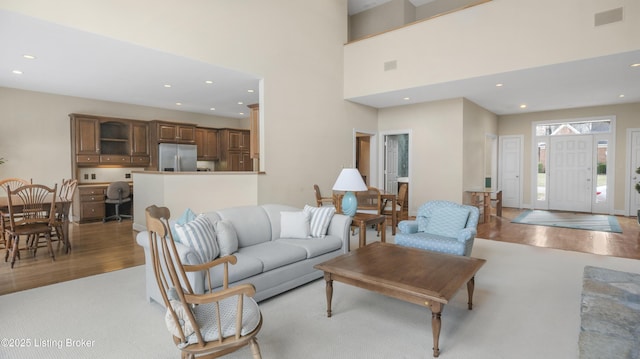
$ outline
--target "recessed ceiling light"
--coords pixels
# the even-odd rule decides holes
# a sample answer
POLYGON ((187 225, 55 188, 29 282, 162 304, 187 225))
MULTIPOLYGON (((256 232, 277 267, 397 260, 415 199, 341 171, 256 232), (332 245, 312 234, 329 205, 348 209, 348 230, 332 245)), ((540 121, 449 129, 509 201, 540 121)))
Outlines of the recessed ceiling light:
POLYGON ((640 67, 640 63, 635 63, 633 64, 629 65, 632 67, 640 67))
POLYGON ((237 103, 238 105, 242 105, 244 103, 242 101, 238 101, 237 103))
POLYGON ((247 90, 248 93, 254 93, 254 90, 252 89, 247 90))
POLYGON ((405 97, 402 99, 406 101, 410 100, 410 97, 405 97))
POLYGON ((165 84, 164 87, 166 88, 170 88, 173 86, 169 84, 165 84))
POLYGON ((23 54, 23 58, 31 60, 36 59, 36 57, 32 55, 25 54, 24 56, 23 54))
POLYGON ((522 104, 519 106, 522 110, 523 109, 527 108, 527 105, 526 104, 522 104))
POLYGON ((619 97, 619 98, 623 98, 626 96, 624 94, 620 94, 619 97))
POLYGON ((502 87, 504 85, 502 83, 498 83, 494 86, 498 87, 502 87))
POLYGON ((246 114, 243 112, 238 113, 241 115, 242 115, 246 114))
POLYGON ((178 106, 181 106, 183 104, 180 102, 176 102, 177 107, 178 106))
POLYGON ((213 84, 213 81, 211 80, 206 80, 205 83, 208 84, 213 84))
POLYGON ((15 74, 19 75, 23 74, 23 72, 19 70, 13 70, 12 73, 15 74))
POLYGON ((210 108, 211 111, 215 111, 215 108, 213 107, 210 108))

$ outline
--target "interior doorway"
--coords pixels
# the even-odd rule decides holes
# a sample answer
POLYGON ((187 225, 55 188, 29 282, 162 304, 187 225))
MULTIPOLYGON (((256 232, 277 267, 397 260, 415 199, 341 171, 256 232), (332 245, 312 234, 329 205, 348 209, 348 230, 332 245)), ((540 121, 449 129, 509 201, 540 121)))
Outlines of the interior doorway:
POLYGON ((364 181, 367 186, 372 186, 377 187, 378 182, 375 175, 376 171, 375 150, 376 134, 360 131, 355 131, 355 166, 359 171, 362 176, 364 181))
POLYGON ((404 183, 409 183, 409 133, 400 133, 398 134, 388 134, 384 135, 384 156, 383 179, 385 192, 396 194, 398 193, 399 184, 404 183))

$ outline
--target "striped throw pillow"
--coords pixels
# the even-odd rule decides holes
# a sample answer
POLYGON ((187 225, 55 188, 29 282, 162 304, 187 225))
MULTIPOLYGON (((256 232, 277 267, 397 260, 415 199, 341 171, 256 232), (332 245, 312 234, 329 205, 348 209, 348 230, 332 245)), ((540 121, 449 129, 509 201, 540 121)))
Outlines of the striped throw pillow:
POLYGON ((326 235, 330 222, 332 218, 335 213, 335 207, 313 207, 305 204, 303 211, 311 214, 310 229, 310 233, 311 237, 323 237, 326 235))
POLYGON ((175 228, 178 235, 179 242, 191 247, 200 258, 203 264, 217 258, 220 253, 213 224, 206 215, 200 214, 192 221, 182 224, 176 224, 175 228))

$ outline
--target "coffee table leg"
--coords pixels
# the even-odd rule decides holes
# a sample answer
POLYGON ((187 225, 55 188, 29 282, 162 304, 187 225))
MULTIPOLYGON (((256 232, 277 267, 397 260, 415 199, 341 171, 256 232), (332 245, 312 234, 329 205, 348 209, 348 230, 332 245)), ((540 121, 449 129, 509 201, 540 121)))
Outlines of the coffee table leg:
POLYGON ((333 281, 331 278, 331 274, 325 272, 324 276, 326 283, 326 289, 327 309, 327 316, 331 318, 332 312, 331 307, 332 303, 333 285, 332 286, 333 281))
POLYGON ((474 291, 475 283, 475 277, 473 277, 467 282, 468 296, 468 309, 471 310, 472 310, 472 300, 474 291))
POLYGON ((439 337, 441 329, 441 315, 443 304, 436 302, 431 302, 430 307, 432 314, 432 321, 433 343, 433 357, 438 357, 440 353, 439 352, 439 337))

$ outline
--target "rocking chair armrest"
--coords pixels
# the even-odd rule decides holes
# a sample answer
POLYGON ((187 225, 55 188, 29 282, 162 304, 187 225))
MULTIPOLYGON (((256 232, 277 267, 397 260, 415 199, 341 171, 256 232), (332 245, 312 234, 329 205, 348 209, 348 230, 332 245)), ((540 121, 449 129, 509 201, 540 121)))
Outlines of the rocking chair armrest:
POLYGON ((229 297, 241 295, 245 295, 252 298, 255 294, 255 287, 251 284, 245 283, 218 291, 212 293, 200 294, 189 294, 185 293, 185 299, 187 303, 192 304, 205 304, 217 301, 220 301, 229 297))
POLYGON ((237 262, 237 258, 233 255, 229 255, 217 258, 209 262, 201 264, 189 265, 183 265, 184 270, 187 272, 198 272, 206 270, 221 264, 228 263, 235 265, 237 262))

